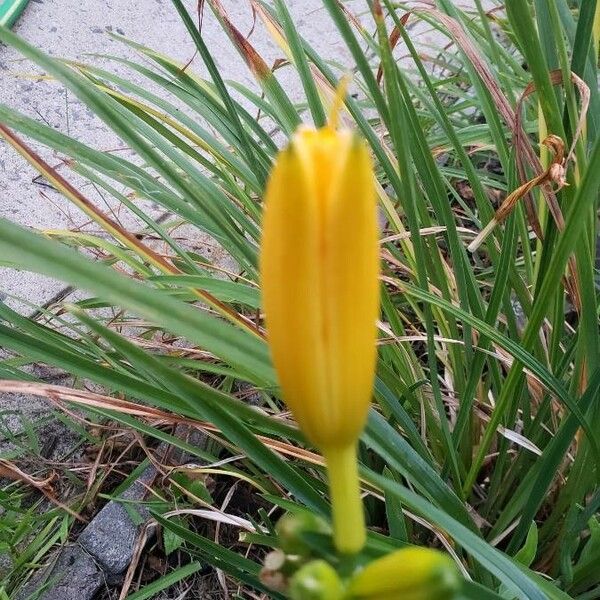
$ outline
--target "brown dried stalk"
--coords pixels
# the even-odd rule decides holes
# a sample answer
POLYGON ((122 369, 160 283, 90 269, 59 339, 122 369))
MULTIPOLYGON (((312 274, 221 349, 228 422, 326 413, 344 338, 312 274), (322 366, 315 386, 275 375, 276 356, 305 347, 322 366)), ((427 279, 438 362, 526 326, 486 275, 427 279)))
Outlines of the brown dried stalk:
POLYGON ((8 460, 0 458, 0 476, 15 481, 19 481, 36 489, 40 492, 51 502, 58 507, 64 510, 76 519, 86 524, 88 522, 77 513, 56 498, 54 489, 52 484, 56 481, 58 477, 56 473, 52 472, 44 479, 39 479, 27 474, 8 460))
POLYGON ((507 196, 490 221, 468 246, 468 250, 472 252, 476 251, 494 228, 508 217, 516 205, 519 200, 525 196, 534 188, 549 182, 555 183, 559 189, 567 185, 565 177, 565 166, 564 143, 558 136, 550 135, 541 143, 550 149, 554 156, 552 161, 545 171, 520 186, 507 196))

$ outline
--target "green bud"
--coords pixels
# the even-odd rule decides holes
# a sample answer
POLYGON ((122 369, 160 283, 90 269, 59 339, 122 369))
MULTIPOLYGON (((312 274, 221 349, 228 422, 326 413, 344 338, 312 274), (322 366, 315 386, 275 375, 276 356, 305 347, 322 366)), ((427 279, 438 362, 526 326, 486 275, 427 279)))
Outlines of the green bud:
POLYGON ((331 565, 322 560, 316 560, 307 564, 296 572, 291 581, 289 589, 289 596, 291 600, 343 600, 344 596, 344 587, 338 575, 331 565))
POLYGON ((298 514, 288 513, 281 518, 276 525, 276 529, 278 536, 279 547, 287 554, 305 556, 310 554, 311 549, 302 538, 302 534, 307 533, 329 533, 329 529, 326 523, 319 518, 309 513, 302 512, 298 514))
POLYGON ((415 547, 402 549, 374 561, 353 577, 348 586, 348 599, 358 600, 450 600, 455 597, 461 585, 461 577, 455 564, 447 555, 435 550, 415 547))

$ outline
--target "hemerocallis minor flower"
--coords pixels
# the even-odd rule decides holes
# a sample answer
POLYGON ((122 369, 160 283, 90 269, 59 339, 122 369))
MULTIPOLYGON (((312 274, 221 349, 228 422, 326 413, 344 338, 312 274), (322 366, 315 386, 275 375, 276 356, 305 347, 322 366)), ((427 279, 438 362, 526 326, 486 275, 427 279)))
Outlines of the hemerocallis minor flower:
POLYGON ((301 128, 277 158, 266 191, 260 262, 262 294, 268 340, 284 399, 305 435, 320 449, 327 463, 333 509, 335 543, 341 552, 355 553, 363 546, 366 534, 357 471, 356 444, 364 425, 371 398, 376 358, 376 323, 379 311, 379 253, 373 166, 365 143, 348 130, 337 130, 332 123, 320 129, 301 128))
POLYGON ((348 600, 450 600, 456 597, 461 586, 461 578, 455 563, 446 555, 439 551, 427 548, 412 547, 395 551, 370 563, 360 572, 352 578, 343 597, 348 600))

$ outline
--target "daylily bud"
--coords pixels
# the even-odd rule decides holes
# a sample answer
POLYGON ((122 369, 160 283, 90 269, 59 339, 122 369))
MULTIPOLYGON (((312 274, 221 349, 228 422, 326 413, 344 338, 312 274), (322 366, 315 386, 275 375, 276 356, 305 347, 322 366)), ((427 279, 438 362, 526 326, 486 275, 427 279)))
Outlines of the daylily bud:
POLYGON ((289 591, 289 596, 291 600, 342 600, 344 597, 344 587, 338 575, 331 565, 321 559, 307 564, 296 572, 291 581, 289 591))
POLYGON ((356 458, 356 443, 365 422, 371 398, 376 356, 376 322, 379 310, 379 251, 373 168, 366 145, 349 131, 337 131, 330 125, 317 130, 301 128, 277 159, 266 191, 261 254, 261 283, 268 341, 284 398, 304 433, 323 453, 329 470, 336 546, 342 552, 356 552, 362 547, 365 537, 364 520, 359 493, 356 458))
POLYGON ((279 546, 286 554, 306 556, 310 553, 310 548, 302 538, 302 534, 309 533, 318 533, 325 534, 330 533, 328 526, 325 522, 315 515, 306 512, 298 514, 288 513, 279 520, 276 526, 279 546))
POLYGON ((461 578, 455 563, 443 553, 425 548, 405 548, 378 559, 369 564, 350 581, 347 591, 350 600, 452 600, 460 588, 461 578))

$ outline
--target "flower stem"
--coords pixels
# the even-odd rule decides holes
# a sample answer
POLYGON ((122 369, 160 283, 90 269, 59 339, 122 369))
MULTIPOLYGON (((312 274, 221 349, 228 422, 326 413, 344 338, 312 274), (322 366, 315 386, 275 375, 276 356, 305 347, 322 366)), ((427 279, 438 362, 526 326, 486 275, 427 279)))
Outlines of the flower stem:
POLYGON ((363 508, 359 485, 356 443, 345 447, 328 448, 322 452, 327 465, 333 516, 334 540, 336 548, 343 554, 355 554, 361 550, 366 540, 366 532, 363 508))

